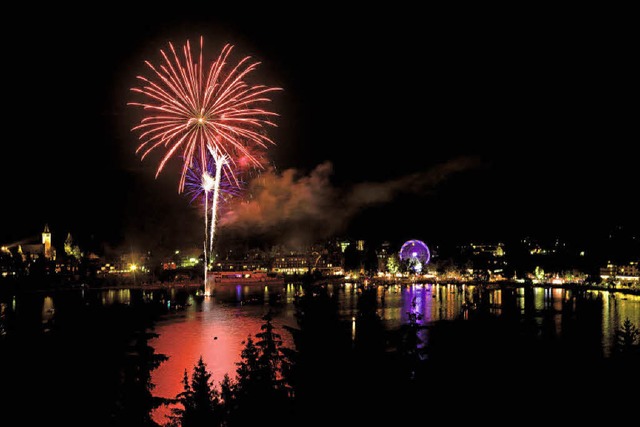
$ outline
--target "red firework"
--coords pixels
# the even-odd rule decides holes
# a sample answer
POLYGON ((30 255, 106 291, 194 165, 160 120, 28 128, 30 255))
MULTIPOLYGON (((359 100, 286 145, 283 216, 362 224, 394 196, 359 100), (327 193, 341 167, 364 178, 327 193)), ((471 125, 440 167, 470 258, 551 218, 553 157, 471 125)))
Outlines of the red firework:
MULTIPOLYGON (((156 178, 163 169, 167 161, 177 153, 184 159, 178 191, 183 190, 187 173, 196 155, 200 164, 206 164, 209 152, 226 155, 234 165, 237 158, 256 167, 262 167, 261 159, 255 156, 256 148, 264 148, 273 143, 266 135, 265 128, 276 125, 269 119, 277 114, 262 107, 266 103, 270 102, 269 94, 281 89, 262 85, 251 85, 246 82, 246 77, 255 70, 260 63, 251 61, 251 57, 246 57, 233 66, 227 66, 233 46, 227 44, 208 68, 203 61, 203 40, 201 36, 200 41, 200 52, 197 62, 193 58, 189 41, 183 46, 183 58, 179 56, 173 44, 169 43, 170 53, 160 50, 163 60, 158 68, 148 61, 144 61, 152 72, 152 77, 136 76, 142 83, 141 87, 130 89, 147 97, 147 102, 132 102, 128 104, 143 107, 148 114, 132 130, 141 132, 139 138, 141 143, 136 152, 142 152, 142 160, 154 149, 163 146, 166 150, 157 169, 156 178)), ((226 168, 225 173, 234 181, 232 168, 226 168)))

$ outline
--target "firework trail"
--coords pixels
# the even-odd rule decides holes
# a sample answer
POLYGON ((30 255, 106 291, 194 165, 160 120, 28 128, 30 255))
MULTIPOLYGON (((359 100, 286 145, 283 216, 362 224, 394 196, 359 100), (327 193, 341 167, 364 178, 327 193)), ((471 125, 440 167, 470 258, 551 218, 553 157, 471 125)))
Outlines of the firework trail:
POLYGON ((191 197, 191 203, 200 198, 203 198, 204 214, 204 234, 205 236, 203 248, 204 252, 204 273, 205 293, 210 293, 207 283, 208 260, 210 259, 213 251, 213 238, 217 221, 218 202, 222 196, 226 200, 240 194, 240 182, 229 182, 221 172, 222 167, 227 163, 225 157, 216 159, 212 156, 207 158, 204 168, 196 158, 187 172, 185 183, 185 193, 191 197), (208 220, 209 210, 209 195, 213 190, 213 205, 211 211, 211 234, 209 234, 208 220))
POLYGON ((197 164, 208 165, 211 157, 214 167, 213 175, 207 171, 201 171, 198 185, 204 191, 205 211, 205 286, 206 290, 207 229, 209 232, 209 253, 213 250, 220 193, 225 191, 222 185, 223 176, 229 182, 239 183, 233 169, 238 161, 240 168, 261 168, 264 162, 263 158, 254 154, 263 152, 273 142, 266 135, 266 128, 276 125, 270 119, 278 115, 262 106, 270 102, 270 94, 280 88, 249 84, 246 79, 258 66, 260 62, 252 62, 250 57, 245 57, 234 65, 230 65, 233 46, 226 44, 216 59, 209 65, 205 64, 203 57, 203 39, 201 36, 199 56, 195 60, 188 40, 183 47, 181 56, 171 42, 167 52, 160 50, 163 60, 157 66, 148 61, 144 62, 150 70, 150 77, 137 76, 141 86, 130 90, 144 96, 146 102, 132 102, 128 105, 143 107, 146 115, 132 130, 140 133, 139 138, 141 142, 135 153, 141 153, 142 159, 158 148, 165 148, 156 173, 156 178, 164 168, 168 160, 180 153, 183 160, 182 171, 178 187, 178 193, 184 190, 189 170, 195 169, 197 164), (212 200, 210 230, 207 222, 209 195, 212 190, 212 200))

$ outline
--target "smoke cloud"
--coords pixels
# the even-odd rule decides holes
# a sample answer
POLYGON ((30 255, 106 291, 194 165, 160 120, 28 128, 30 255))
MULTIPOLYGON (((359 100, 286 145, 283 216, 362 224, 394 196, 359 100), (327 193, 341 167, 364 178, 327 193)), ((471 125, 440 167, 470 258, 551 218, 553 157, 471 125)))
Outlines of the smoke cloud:
POLYGON ((330 162, 322 163, 306 176, 295 169, 288 169, 279 173, 271 169, 251 181, 248 187, 249 198, 232 202, 220 219, 220 225, 230 232, 237 233, 242 236, 273 235, 279 236, 281 241, 292 243, 306 243, 331 236, 344 231, 352 218, 367 207, 388 203, 401 194, 425 194, 452 175, 478 167, 480 163, 478 159, 469 157, 461 157, 438 165, 426 171, 415 173, 385 182, 362 182, 345 189, 340 189, 331 184, 330 178, 334 170, 330 162))

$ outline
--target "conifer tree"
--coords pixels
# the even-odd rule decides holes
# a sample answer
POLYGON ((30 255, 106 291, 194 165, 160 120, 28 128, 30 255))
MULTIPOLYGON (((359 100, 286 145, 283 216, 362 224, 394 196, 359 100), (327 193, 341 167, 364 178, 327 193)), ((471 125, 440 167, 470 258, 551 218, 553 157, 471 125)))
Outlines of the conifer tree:
POLYGON ((193 370, 190 382, 186 369, 183 378, 183 391, 178 395, 176 401, 183 407, 174 409, 170 425, 174 426, 189 427, 195 427, 216 426, 221 425, 221 414, 219 400, 219 394, 211 379, 211 373, 207 371, 206 366, 201 356, 193 370))

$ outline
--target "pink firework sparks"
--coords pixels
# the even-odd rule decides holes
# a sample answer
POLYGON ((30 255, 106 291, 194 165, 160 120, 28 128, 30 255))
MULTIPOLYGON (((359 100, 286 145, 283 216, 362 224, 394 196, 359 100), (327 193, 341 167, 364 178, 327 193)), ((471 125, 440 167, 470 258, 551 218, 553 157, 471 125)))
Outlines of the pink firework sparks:
MULTIPOLYGON (((253 147, 265 148, 273 142, 266 135, 266 127, 276 126, 270 119, 278 114, 261 107, 270 101, 270 93, 281 89, 259 85, 249 85, 245 78, 256 69, 260 62, 251 62, 251 57, 245 57, 234 66, 228 65, 233 46, 227 44, 208 68, 203 61, 203 40, 201 36, 199 58, 194 62, 189 41, 183 46, 182 57, 177 52, 173 45, 169 42, 169 51, 160 50, 163 60, 158 67, 146 60, 152 77, 136 76, 142 82, 140 87, 130 89, 145 96, 147 102, 132 102, 128 104, 143 107, 148 114, 132 130, 140 132, 140 144, 136 152, 142 154, 142 160, 155 149, 163 146, 166 150, 157 169, 156 178, 163 169, 167 161, 177 153, 184 159, 178 191, 183 191, 187 172, 194 162, 194 156, 199 156, 199 164, 205 164, 209 151, 228 157, 234 165, 237 158, 256 167, 262 167, 261 159, 255 157, 253 147)), ((234 175, 230 166, 224 174, 234 175)))

